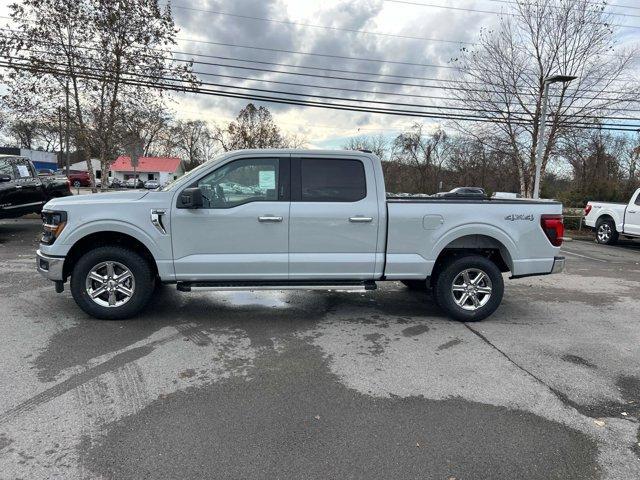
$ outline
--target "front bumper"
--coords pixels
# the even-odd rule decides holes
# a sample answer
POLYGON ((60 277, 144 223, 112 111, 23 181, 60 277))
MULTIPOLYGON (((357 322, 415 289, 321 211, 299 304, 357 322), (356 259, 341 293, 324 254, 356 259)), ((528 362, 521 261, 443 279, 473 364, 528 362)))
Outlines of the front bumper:
POLYGON ((65 257, 51 257, 44 254, 39 250, 36 251, 36 263, 38 272, 46 278, 53 281, 63 281, 63 268, 65 257))
POLYGON ((553 274, 560 273, 564 271, 565 265, 565 257, 556 256, 555 258, 554 256, 554 261, 552 269, 550 273, 553 274))

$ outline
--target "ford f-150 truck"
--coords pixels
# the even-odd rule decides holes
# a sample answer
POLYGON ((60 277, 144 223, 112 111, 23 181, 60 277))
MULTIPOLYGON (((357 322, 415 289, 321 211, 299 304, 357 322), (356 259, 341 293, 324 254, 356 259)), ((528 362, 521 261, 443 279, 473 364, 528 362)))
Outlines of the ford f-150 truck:
POLYGON ((387 200, 381 162, 375 155, 363 151, 247 150, 226 153, 158 190, 109 193, 51 200, 43 210, 44 232, 37 256, 37 270, 63 291, 67 278, 75 301, 86 313, 101 319, 123 319, 137 314, 149 301, 156 282, 174 283, 181 292, 196 289, 376 289, 376 281, 397 280, 416 290, 433 289, 434 300, 453 318, 466 321, 483 319, 497 309, 503 296, 503 272, 511 272, 512 278, 561 272, 565 259, 558 255, 563 238, 562 205, 554 201, 496 200, 480 196, 408 197, 387 200))
POLYGON ((68 179, 54 176, 39 176, 30 160, 23 157, 12 155, 0 155, 0 218, 13 218, 32 213, 39 213, 46 202, 52 198, 72 195, 68 179))
POLYGON ((632 196, 628 204, 604 202, 595 202, 589 201, 585 207, 584 212, 584 222, 586 226, 596 230, 596 241, 599 243, 609 245, 615 244, 621 235, 627 237, 640 237, 640 189, 637 189, 632 196))

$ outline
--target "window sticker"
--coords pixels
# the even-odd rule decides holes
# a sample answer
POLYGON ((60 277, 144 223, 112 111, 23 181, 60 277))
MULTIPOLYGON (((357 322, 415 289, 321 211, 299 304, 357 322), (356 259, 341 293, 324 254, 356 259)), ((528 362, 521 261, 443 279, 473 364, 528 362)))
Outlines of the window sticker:
POLYGON ((28 169, 26 165, 17 165, 18 172, 20 177, 30 177, 29 169, 28 169))
POLYGON ((259 187, 263 189, 276 189, 275 180, 275 171, 271 170, 267 170, 265 171, 259 171, 259 187))

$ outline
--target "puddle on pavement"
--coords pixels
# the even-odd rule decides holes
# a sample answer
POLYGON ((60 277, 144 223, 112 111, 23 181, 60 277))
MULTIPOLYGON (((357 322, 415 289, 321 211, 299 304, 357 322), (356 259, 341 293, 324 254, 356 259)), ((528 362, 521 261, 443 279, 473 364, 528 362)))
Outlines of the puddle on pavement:
POLYGON ((251 306, 249 305, 278 308, 290 308, 290 301, 286 292, 276 291, 220 291, 218 292, 209 292, 204 294, 211 296, 215 296, 217 300, 221 300, 235 306, 251 306))

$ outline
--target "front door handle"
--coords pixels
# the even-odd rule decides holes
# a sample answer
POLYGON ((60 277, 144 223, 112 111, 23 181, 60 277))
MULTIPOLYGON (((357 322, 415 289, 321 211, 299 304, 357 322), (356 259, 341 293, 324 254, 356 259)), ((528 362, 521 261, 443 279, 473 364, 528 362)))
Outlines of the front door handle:
POLYGON ((349 218, 349 222, 356 223, 369 223, 373 221, 373 217, 355 216, 349 218))
POLYGON ((626 213, 636 213, 636 210, 630 210, 626 213))
POLYGON ((273 223, 282 222, 283 218, 282 216, 276 216, 267 215, 263 216, 259 216, 258 218, 259 222, 269 222, 273 223))

